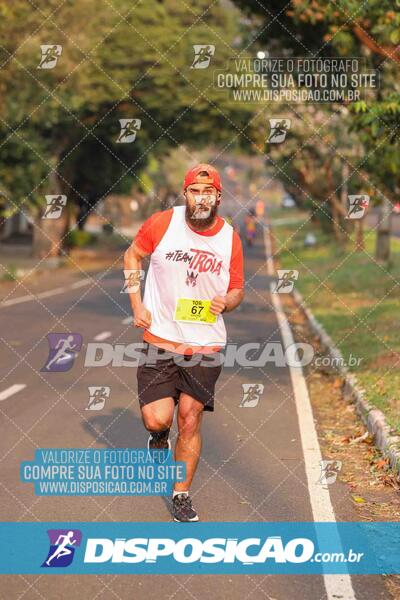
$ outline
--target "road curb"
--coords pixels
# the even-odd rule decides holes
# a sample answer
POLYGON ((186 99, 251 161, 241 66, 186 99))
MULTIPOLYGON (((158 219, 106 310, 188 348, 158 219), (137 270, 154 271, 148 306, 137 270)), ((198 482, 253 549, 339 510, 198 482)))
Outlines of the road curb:
POLYGON ((387 423, 384 413, 370 404, 364 397, 365 391, 360 385, 354 374, 350 373, 344 365, 344 361, 340 351, 335 345, 333 341, 324 328, 315 317, 310 309, 306 306, 302 295, 295 288, 292 294, 295 302, 304 313, 312 331, 318 338, 323 349, 335 360, 333 363, 338 371, 344 378, 343 391, 344 399, 355 404, 357 412, 370 433, 374 438, 374 443, 389 460, 391 467, 395 473, 399 481, 400 479, 400 437, 387 423))

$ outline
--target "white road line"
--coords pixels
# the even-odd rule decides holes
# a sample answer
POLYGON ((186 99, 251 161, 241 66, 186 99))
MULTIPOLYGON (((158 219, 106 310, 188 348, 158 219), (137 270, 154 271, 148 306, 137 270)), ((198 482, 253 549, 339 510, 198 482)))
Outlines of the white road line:
POLYGON ((270 233, 269 225, 268 224, 268 228, 264 228, 264 238, 266 257, 267 267, 267 271, 268 275, 272 276, 275 274, 274 263, 272 255, 272 247, 270 233))
POLYGON ((36 297, 40 298, 44 298, 51 297, 51 296, 63 293, 69 289, 64 286, 62 287, 54 288, 54 289, 42 292, 36 295, 36 297))
MULTIPOLYGON (((328 488, 318 484, 320 476, 320 462, 322 458, 315 426, 310 399, 302 368, 289 366, 289 370, 292 384, 298 418, 300 433, 312 513, 315 522, 336 522, 336 519, 328 488)), ((355 594, 353 589, 350 575, 334 575, 324 574, 323 576, 328 600, 339 598, 343 600, 355 600, 355 594)), ((276 314, 285 350, 295 342, 286 316, 282 308, 279 294, 272 291, 275 286, 271 284, 270 288, 271 298, 276 314)), ((274 268, 271 253, 272 247, 269 230, 265 229, 264 235, 268 275, 274 275, 274 268)), ((340 535, 337 531, 337 552, 341 551, 340 535)))
POLYGON ((6 399, 25 388, 27 384, 14 384, 0 393, 0 401, 6 400, 6 399))
POLYGON ((110 331, 104 331, 106 332, 102 332, 94 337, 94 340, 97 341, 102 341, 109 338, 112 335, 110 331))
POLYGON ((133 317, 129 317, 125 318, 122 322, 122 324, 126 325, 132 323, 133 321, 133 317))
POLYGON ((69 289, 73 289, 87 285, 91 284, 91 280, 86 279, 74 283, 69 286, 58 287, 51 290, 46 291, 35 294, 31 294, 13 299, 7 300, 0 303, 0 308, 18 304, 43 298, 54 296, 63 293, 67 292, 69 289))
POLYGON ((84 279, 82 280, 81 280, 72 284, 71 284, 70 288, 74 288, 73 289, 77 288, 82 287, 91 283, 91 280, 84 279))

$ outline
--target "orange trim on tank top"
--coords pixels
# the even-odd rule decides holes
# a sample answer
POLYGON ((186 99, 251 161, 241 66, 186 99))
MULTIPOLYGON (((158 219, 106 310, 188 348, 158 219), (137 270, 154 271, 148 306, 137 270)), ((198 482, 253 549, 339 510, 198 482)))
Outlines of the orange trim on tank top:
POLYGON ((153 334, 146 330, 143 336, 143 340, 156 346, 175 353, 184 355, 185 354, 189 355, 194 353, 209 354, 219 351, 223 347, 219 346, 197 346, 189 345, 185 343, 176 342, 164 339, 153 334))

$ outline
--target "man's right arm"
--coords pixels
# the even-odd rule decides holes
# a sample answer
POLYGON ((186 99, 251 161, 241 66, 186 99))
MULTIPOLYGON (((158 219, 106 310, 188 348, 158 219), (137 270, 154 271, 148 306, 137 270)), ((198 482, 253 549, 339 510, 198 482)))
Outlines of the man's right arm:
MULTIPOLYGON (((133 242, 124 255, 124 268, 128 270, 142 271, 142 259, 146 256, 152 254, 165 233, 172 217, 173 210, 169 209, 165 211, 159 211, 155 213, 142 224, 133 242)), ((133 313, 135 326, 147 328, 151 326, 151 313, 143 306, 140 287, 137 292, 129 294, 133 313)))
MULTIPOLYGON (((151 313, 144 306, 142 302, 141 291, 140 284, 137 291, 128 293, 130 300, 133 316, 135 326, 147 329, 151 324, 151 313)), ((142 259, 149 254, 140 248, 133 242, 129 248, 126 251, 124 255, 124 269, 138 272, 142 270, 142 259)))

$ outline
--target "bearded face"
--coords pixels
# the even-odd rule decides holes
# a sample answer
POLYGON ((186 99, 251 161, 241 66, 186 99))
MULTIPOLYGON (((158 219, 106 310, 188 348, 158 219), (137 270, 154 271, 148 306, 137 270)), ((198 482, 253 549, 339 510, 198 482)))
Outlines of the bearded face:
POLYGON ((218 207, 219 195, 217 191, 213 186, 198 184, 198 185, 188 186, 186 193, 186 220, 194 229, 201 230, 209 228, 212 224, 218 212, 218 207))

